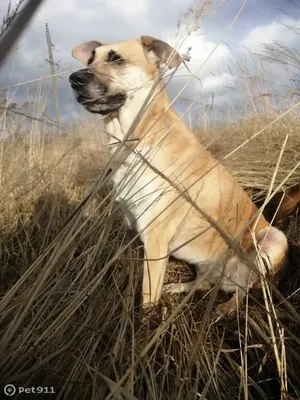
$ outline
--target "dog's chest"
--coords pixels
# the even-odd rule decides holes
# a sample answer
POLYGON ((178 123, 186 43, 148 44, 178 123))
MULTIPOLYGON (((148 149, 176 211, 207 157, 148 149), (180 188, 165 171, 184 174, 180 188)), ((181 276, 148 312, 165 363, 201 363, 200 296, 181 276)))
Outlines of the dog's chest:
POLYGON ((151 168, 147 167, 138 156, 130 155, 127 159, 117 170, 113 179, 117 201, 121 203, 126 215, 127 223, 132 226, 134 224, 139 230, 143 229, 149 214, 158 204, 166 189, 165 184, 158 175, 151 170, 151 168))
MULTIPOLYGON (((125 214, 128 226, 135 226, 139 232, 149 223, 149 214, 157 214, 152 210, 159 206, 160 200, 167 188, 166 181, 159 177, 143 160, 144 156, 149 162, 153 161, 153 155, 151 156, 152 151, 143 144, 140 148, 138 145, 134 151, 130 151, 126 159, 117 169, 113 177, 113 181, 115 190, 115 199, 120 203, 125 214)), ((112 157, 119 147, 117 141, 122 141, 123 137, 123 133, 117 120, 113 120, 110 124, 106 126, 109 137, 109 151, 112 157)), ((116 163, 119 164, 118 160, 122 159, 126 151, 125 145, 116 159, 116 163)))

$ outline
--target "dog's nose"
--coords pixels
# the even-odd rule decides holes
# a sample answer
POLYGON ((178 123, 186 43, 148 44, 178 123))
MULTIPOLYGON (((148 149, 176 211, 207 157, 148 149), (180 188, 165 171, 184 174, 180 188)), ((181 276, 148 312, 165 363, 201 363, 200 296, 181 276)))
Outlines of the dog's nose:
POLYGON ((77 71, 73 73, 72 73, 69 78, 69 81, 72 87, 77 87, 83 86, 87 84, 89 80, 89 74, 85 71, 77 71))

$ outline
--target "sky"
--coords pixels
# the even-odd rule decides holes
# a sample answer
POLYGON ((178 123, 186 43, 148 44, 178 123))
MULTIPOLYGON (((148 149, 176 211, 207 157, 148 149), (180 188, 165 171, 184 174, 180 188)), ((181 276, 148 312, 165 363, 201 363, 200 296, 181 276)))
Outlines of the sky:
MULTIPOLYGON (((81 67, 78 61, 72 59, 71 52, 75 46, 85 41, 96 39, 108 43, 147 35, 156 37, 176 46, 182 55, 190 48, 191 60, 188 64, 189 72, 184 66, 177 72, 168 89, 171 99, 186 86, 176 103, 177 110, 183 113, 192 100, 202 108, 213 104, 221 107, 238 100, 245 92, 245 68, 254 73, 254 57, 248 54, 262 54, 264 50, 264 43, 270 44, 276 42, 289 47, 299 49, 300 7, 300 0, 222 0, 211 1, 168 0, 46 0, 36 15, 0 74, 0 88, 17 83, 23 83, 17 89, 13 88, 8 91, 11 100, 22 103, 27 99, 37 99, 37 82, 23 84, 25 82, 47 76, 50 72, 49 68, 45 35, 45 23, 49 24, 55 60, 60 66, 56 67, 60 107, 62 119, 76 118, 83 112, 75 102, 73 93, 68 83, 69 72, 81 67), (242 11, 229 31, 228 29, 235 19, 242 7, 242 11), (190 71, 197 76, 192 81, 190 71), (182 43, 187 31, 190 33, 182 43), (212 2, 211 7, 204 4, 212 2)), ((297 73, 279 65, 270 65, 266 75, 276 84, 288 81, 297 73)), ((42 90, 38 95, 49 96, 47 112, 53 116, 53 97, 51 93, 51 79, 47 78, 38 82, 42 90)), ((0 0, 0 22, 7 8, 8 0, 0 0)))

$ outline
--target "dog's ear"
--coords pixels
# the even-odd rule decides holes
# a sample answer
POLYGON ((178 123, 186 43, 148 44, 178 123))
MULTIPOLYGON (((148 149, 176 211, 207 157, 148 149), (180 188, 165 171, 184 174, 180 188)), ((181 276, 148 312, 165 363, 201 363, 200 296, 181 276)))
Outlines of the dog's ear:
POLYGON ((72 52, 72 56, 80 61, 84 64, 87 65, 90 59, 91 59, 96 48, 101 46, 105 43, 98 41, 93 40, 95 41, 91 41, 85 42, 75 47, 72 52))
POLYGON ((141 36, 141 42, 145 49, 151 54, 154 59, 158 64, 163 63, 167 65, 170 69, 178 67, 182 61, 181 57, 177 51, 167 43, 163 41, 150 36, 141 36))

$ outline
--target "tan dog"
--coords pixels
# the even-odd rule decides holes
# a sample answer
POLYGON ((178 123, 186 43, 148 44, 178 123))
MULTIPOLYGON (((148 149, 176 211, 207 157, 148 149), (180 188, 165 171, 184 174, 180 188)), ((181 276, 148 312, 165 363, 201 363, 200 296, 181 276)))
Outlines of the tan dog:
MULTIPOLYGON (((151 37, 143 37, 139 39, 110 44, 94 41, 84 43, 73 50, 73 56, 87 67, 70 75, 70 82, 78 101, 89 111, 107 116, 105 122, 112 154, 117 150, 119 141, 123 140, 145 100, 150 96, 148 104, 137 126, 126 143, 133 148, 114 174, 114 182, 118 200, 126 203, 144 245, 145 251, 144 271, 142 292, 144 306, 158 302, 162 293, 164 276, 169 254, 196 265, 199 272, 198 289, 208 290, 221 279, 221 289, 234 295, 228 302, 219 306, 218 311, 223 316, 229 315, 244 298, 246 290, 260 281, 259 274, 253 272, 246 262, 228 249, 228 243, 221 234, 225 232, 230 239, 235 238, 246 255, 259 266, 259 271, 265 276, 268 272, 268 266, 276 273, 283 265, 288 248, 286 236, 275 227, 271 227, 262 215, 258 220, 254 218, 257 208, 237 181, 203 147, 194 133, 189 129, 171 106, 161 78, 161 67, 162 63, 171 68, 178 67, 182 60, 179 54, 165 42, 151 37), (266 262, 258 262, 257 249, 261 256, 266 262), (159 82, 151 96, 151 91, 156 81, 159 82), (215 222, 219 228, 211 225, 215 222)), ((189 291, 194 282, 168 284, 166 290, 172 293, 189 291)))

